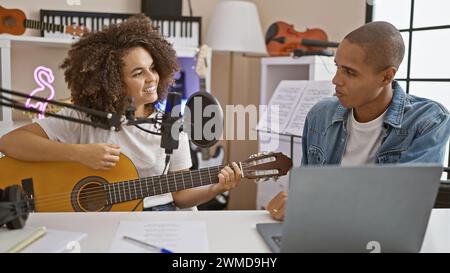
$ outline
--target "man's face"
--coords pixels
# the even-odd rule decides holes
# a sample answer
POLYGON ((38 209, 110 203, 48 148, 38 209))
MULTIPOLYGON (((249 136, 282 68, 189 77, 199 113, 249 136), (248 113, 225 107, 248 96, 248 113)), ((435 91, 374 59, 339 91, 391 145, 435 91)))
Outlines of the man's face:
POLYGON ((337 70, 332 82, 336 87, 336 95, 343 106, 347 108, 360 108, 371 105, 381 94, 385 85, 383 81, 384 77, 384 71, 376 71, 375 65, 367 62, 367 55, 363 48, 344 39, 340 44, 336 52, 335 61, 337 68, 337 70))

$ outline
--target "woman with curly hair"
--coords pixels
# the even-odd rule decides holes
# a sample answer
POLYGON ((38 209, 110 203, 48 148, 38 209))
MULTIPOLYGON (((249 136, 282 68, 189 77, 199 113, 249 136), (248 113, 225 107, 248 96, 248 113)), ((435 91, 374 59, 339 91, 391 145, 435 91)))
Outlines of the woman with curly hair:
MULTIPOLYGON (((175 52, 171 45, 152 27, 149 19, 143 15, 137 15, 120 24, 108 26, 102 31, 88 34, 72 45, 67 57, 61 65, 75 105, 125 115, 129 97, 133 98, 136 117, 154 117, 156 113, 155 104, 164 98, 167 89, 172 82, 174 73, 178 70, 178 66, 175 52)), ((22 160, 33 161, 67 161, 78 162, 94 169, 109 170, 117 164, 121 152, 135 164, 140 177, 160 175, 165 169, 165 152, 160 146, 161 137, 145 132, 134 126, 123 126, 119 132, 110 131, 53 118, 47 118, 17 129, 0 138, 0 151, 8 156, 22 160)), ((144 210, 173 210, 177 207, 182 208, 195 206, 213 198, 218 194, 237 186, 240 180, 240 170, 234 162, 233 169, 226 167, 218 174, 220 183, 144 198, 144 210)), ((188 139, 185 133, 180 133, 179 148, 173 152, 170 160, 169 171, 189 170, 191 163, 188 139)), ((70 109, 63 109, 59 114, 76 118, 97 121, 98 118, 70 109)), ((141 126, 149 130, 151 125, 145 124, 141 126)))

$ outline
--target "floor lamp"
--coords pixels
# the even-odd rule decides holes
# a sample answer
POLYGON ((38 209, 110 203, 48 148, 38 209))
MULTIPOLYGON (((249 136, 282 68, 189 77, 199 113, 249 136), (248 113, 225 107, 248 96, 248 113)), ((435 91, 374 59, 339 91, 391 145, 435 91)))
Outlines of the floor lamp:
MULTIPOLYGON (((233 103, 233 57, 235 53, 262 55, 267 55, 265 44, 258 14, 257 9, 254 3, 248 1, 220 0, 216 6, 209 25, 206 37, 206 44, 210 46, 214 52, 230 52, 229 81, 229 104, 233 103)), ((227 159, 229 159, 230 149, 229 143, 226 148, 227 150, 227 159)))

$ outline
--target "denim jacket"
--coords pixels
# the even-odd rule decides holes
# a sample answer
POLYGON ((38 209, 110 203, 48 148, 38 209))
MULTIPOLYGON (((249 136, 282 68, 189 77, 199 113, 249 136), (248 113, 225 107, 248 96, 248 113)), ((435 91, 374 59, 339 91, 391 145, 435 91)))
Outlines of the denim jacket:
MULTIPOLYGON (((385 115, 383 123, 383 135, 382 143, 376 154, 376 164, 399 163, 438 163, 443 164, 445 149, 450 133, 450 114, 445 108, 437 102, 407 94, 402 89, 396 81, 392 82, 393 90, 393 97, 385 115)), ((302 165, 340 164, 344 153, 348 137, 348 133, 346 129, 347 118, 351 110, 343 107, 336 97, 322 99, 309 112, 306 118, 303 132, 302 147, 302 165)))

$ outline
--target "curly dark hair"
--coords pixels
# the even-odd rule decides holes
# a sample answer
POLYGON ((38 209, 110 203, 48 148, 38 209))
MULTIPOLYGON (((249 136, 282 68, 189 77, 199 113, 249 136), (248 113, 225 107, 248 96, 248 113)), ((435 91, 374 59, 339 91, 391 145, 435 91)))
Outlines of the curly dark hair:
MULTIPOLYGON (((78 41, 73 44, 60 68, 64 70, 65 79, 71 92, 72 100, 74 104, 102 111, 120 114, 124 114, 128 104, 126 88, 121 76, 124 64, 122 58, 128 49, 140 46, 147 50, 153 59, 155 68, 159 75, 159 81, 157 92, 159 101, 165 96, 168 88, 173 82, 174 73, 179 70, 175 51, 170 43, 164 39, 152 25, 150 19, 141 13, 128 18, 125 22, 108 26, 101 31, 87 34, 78 41)), ((99 120, 91 116, 92 121, 99 120)))

